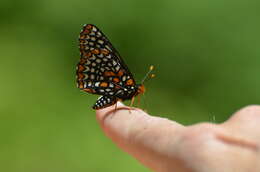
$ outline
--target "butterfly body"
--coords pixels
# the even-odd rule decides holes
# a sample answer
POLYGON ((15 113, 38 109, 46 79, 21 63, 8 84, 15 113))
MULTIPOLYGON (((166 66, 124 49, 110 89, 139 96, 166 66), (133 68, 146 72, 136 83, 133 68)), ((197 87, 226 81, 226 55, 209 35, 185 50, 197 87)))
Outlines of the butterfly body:
POLYGON ((93 106, 94 109, 100 109, 114 104, 118 101, 122 101, 131 99, 137 95, 144 92, 144 86, 141 84, 136 84, 133 76, 119 54, 106 37, 97 27, 91 24, 89 24, 84 26, 80 34, 79 40, 79 44, 80 52, 81 56, 80 61, 77 66, 77 85, 81 90, 89 93, 94 94, 102 95, 93 106))

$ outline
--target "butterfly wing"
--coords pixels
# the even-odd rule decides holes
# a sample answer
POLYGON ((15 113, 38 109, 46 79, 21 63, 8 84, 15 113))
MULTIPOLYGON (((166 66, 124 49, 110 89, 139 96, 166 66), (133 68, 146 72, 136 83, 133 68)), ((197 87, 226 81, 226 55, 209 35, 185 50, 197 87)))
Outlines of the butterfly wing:
POLYGON ((116 50, 112 45, 105 35, 95 26, 90 24, 84 26, 80 34, 79 40, 79 44, 80 52, 81 56, 79 64, 77 66, 77 84, 80 89, 89 93, 102 95, 109 96, 115 96, 123 89, 127 87, 136 85, 133 76, 116 50))
POLYGON ((102 96, 99 98, 98 98, 97 102, 93 105, 93 109, 97 109, 96 110, 107 107, 116 103, 117 101, 116 97, 114 97, 104 96, 106 95, 102 96))

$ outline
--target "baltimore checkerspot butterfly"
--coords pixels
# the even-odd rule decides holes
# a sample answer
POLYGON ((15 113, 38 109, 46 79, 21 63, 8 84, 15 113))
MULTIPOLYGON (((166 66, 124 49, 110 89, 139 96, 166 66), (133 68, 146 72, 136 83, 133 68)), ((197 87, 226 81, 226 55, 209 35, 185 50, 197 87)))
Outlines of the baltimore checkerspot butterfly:
MULTIPOLYGON (((122 59, 119 54, 104 34, 95 26, 91 24, 85 25, 80 33, 79 40, 79 47, 81 56, 80 61, 77 66, 77 87, 86 92, 94 94, 102 95, 93 106, 93 109, 101 109, 109 106, 114 104, 118 101, 130 100, 130 99, 134 100, 134 97, 139 94, 144 93, 145 89, 144 84, 137 84, 127 66, 122 59)), ((153 67, 151 65, 150 69, 145 78, 149 75, 153 67)), ((150 75, 152 77, 155 75, 150 75)))

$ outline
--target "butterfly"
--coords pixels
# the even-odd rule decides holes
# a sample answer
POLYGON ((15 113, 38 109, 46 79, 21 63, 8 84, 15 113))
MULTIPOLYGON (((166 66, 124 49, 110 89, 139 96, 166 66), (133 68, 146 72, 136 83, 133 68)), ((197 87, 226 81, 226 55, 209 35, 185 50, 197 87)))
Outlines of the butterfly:
POLYGON ((91 24, 83 25, 83 28, 80 33, 79 40, 79 45, 80 53, 81 57, 76 69, 77 81, 77 87, 81 90, 93 94, 101 95, 93 106, 95 110, 104 108, 112 105, 117 103, 117 101, 132 100, 133 102, 134 97, 145 92, 145 88, 143 84, 136 84, 136 83, 132 74, 117 51, 112 45, 106 36, 96 26, 91 24))

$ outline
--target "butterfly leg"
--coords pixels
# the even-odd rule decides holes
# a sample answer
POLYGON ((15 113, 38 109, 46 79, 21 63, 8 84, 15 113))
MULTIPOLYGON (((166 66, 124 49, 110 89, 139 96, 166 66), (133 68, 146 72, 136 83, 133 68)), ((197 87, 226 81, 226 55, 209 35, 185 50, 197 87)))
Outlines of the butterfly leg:
POLYGON ((135 97, 132 97, 130 106, 131 108, 134 104, 135 97))
POLYGON ((135 97, 132 97, 129 110, 129 113, 131 113, 131 108, 133 107, 134 103, 135 97))
POLYGON ((117 101, 115 104, 115 108, 114 112, 116 112, 117 108, 117 101))
POLYGON ((138 95, 138 107, 140 107, 141 99, 141 95, 138 95))

